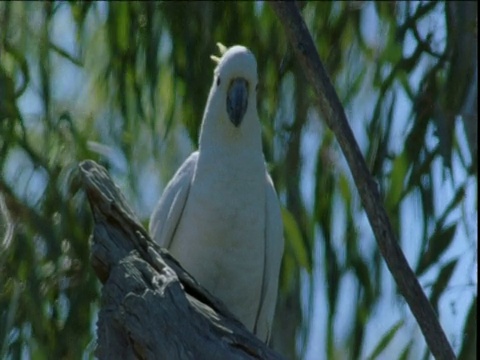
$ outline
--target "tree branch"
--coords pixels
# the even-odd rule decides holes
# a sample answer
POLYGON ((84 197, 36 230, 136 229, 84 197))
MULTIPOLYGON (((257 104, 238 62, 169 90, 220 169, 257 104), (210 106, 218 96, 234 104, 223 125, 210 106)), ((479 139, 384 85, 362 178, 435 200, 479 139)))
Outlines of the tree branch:
POLYGON ((405 298, 421 329, 431 352, 438 359, 456 359, 453 351, 442 329, 434 311, 409 265, 395 237, 388 217, 378 192, 377 185, 370 174, 364 159, 348 123, 344 110, 319 57, 312 38, 295 3, 276 1, 269 3, 283 26, 297 58, 316 93, 320 108, 329 127, 334 133, 346 158, 377 241, 380 251, 402 294, 405 298))
POLYGON ((155 244, 141 225, 118 189, 110 179, 105 169, 89 159, 79 165, 84 187, 93 213, 95 224, 91 249, 91 263, 102 284, 102 303, 97 326, 98 344, 95 355, 102 359, 263 359, 281 359, 282 357, 253 335, 228 311, 224 305, 196 282, 167 251, 155 244))

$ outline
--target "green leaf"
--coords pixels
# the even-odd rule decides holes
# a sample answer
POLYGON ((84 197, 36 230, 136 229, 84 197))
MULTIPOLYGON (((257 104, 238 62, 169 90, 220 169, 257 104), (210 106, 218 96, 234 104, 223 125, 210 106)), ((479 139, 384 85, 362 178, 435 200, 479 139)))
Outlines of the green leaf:
POLYGON ((117 30, 116 28, 117 41, 119 48, 122 52, 126 52, 130 46, 129 42, 130 28, 130 21, 131 21, 128 7, 130 5, 126 2, 124 3, 119 3, 114 5, 117 9, 117 30))
POLYGON ((386 198, 386 204, 389 209, 396 209, 402 197, 404 182, 408 168, 408 162, 404 152, 396 157, 393 163, 393 167, 390 176, 390 186, 386 198))
POLYGON ((476 355, 477 345, 477 339, 476 341, 477 333, 477 296, 475 296, 465 321, 465 324, 463 330, 463 341, 459 355, 457 360, 466 360, 477 359, 477 353, 476 355))
POLYGON ((364 290, 365 294, 365 305, 369 306, 373 305, 374 299, 374 293, 372 284, 371 279, 371 275, 368 267, 364 260, 358 256, 352 260, 353 266, 355 273, 355 275, 358 279, 364 290))
POLYGON ((338 187, 344 201, 347 205, 351 203, 351 197, 352 199, 351 192, 351 186, 348 181, 347 177, 343 174, 340 174, 339 178, 338 179, 338 187))
POLYGON ((423 255, 420 260, 416 273, 419 275, 423 274, 430 266, 436 262, 451 243, 453 241, 456 229, 456 223, 446 228, 437 229, 434 234, 430 237, 428 249, 423 255))
POLYGON ((404 322, 403 320, 400 320, 392 326, 385 334, 380 340, 370 356, 366 358, 372 360, 378 357, 385 349, 389 344, 394 337, 398 330, 403 326, 404 322))
POLYGON ((291 213, 286 209, 282 207, 282 216, 284 227, 285 237, 287 242, 287 246, 289 246, 293 253, 295 259, 299 265, 303 267, 309 272, 311 272, 312 266, 309 255, 308 257, 307 247, 297 223, 295 219, 291 213))
POLYGON ((399 44, 394 41, 390 41, 389 43, 381 55, 382 60, 387 62, 394 63, 398 63, 402 57, 402 51, 403 51, 402 47, 398 45, 399 44))
POLYGON ((400 354, 398 360, 407 360, 411 358, 410 356, 410 352, 412 347, 412 342, 411 340, 400 354))
POLYGON ((443 224, 446 220, 449 214, 460 206, 465 197, 465 188, 466 187, 462 186, 457 189, 457 190, 454 197, 453 198, 450 203, 446 208, 443 213, 439 218, 437 222, 439 224, 443 225, 443 224))
POLYGON ((454 259, 449 262, 445 265, 442 268, 433 286, 431 295, 430 296, 430 301, 435 310, 438 311, 438 301, 441 295, 447 286, 450 280, 458 260, 459 259, 454 259))

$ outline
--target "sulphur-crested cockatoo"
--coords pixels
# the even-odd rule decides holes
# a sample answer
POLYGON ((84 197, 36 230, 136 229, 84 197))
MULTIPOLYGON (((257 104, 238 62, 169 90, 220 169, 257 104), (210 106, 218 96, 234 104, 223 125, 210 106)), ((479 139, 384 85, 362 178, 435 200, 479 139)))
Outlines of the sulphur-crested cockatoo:
POLYGON ((283 229, 279 202, 271 178, 266 170, 261 139, 261 126, 257 115, 256 94, 258 81, 256 60, 252 52, 242 46, 227 48, 220 44, 221 58, 211 57, 218 63, 214 71, 214 77, 203 117, 198 150, 189 156, 168 184, 150 219, 150 232, 155 241, 167 249, 204 287, 221 300, 238 319, 261 339, 267 341, 270 334, 276 302, 280 267, 283 250, 283 229))

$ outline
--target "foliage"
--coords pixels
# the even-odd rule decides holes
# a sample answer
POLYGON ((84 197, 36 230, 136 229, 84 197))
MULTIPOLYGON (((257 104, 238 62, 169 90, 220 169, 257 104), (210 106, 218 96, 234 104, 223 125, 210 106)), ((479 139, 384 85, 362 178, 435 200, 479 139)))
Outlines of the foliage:
MULTIPOLYGON (((263 3, 133 2, 106 3, 84 2, 1 2, 0 7, 0 282, 0 358, 72 358, 92 356, 98 288, 88 261, 88 237, 91 230, 91 216, 78 183, 76 165, 88 157, 105 165, 146 223, 163 186, 195 144, 214 67, 209 58, 218 40, 227 45, 238 43, 248 46, 257 56, 260 80, 258 107, 264 131, 264 149, 283 207, 286 243, 273 345, 289 357, 374 358, 386 353, 399 358, 417 357, 426 347, 413 330, 412 317, 392 290, 392 281, 377 250, 350 175, 331 133, 323 124, 313 96, 293 58, 281 27, 270 8, 263 3), (386 305, 394 315, 389 322, 378 314, 386 305)), ((304 2, 302 12, 349 117, 356 137, 381 190, 399 240, 445 325, 452 319, 450 303, 459 314, 457 330, 446 329, 456 351, 465 359, 475 358, 476 320, 476 270, 477 101, 476 3, 398 2, 304 2)))

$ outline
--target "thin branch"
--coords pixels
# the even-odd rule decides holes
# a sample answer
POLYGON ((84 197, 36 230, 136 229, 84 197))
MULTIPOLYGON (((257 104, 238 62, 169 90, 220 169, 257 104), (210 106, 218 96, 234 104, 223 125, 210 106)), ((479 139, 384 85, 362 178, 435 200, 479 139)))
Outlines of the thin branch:
POLYGON ((269 2, 282 24, 298 60, 317 95, 320 108, 329 127, 334 133, 346 158, 377 241, 380 251, 402 294, 405 298, 421 329, 431 352, 438 359, 455 359, 455 356, 435 313, 416 277, 406 260, 404 255, 392 230, 391 224, 379 195, 378 188, 369 171, 350 127, 344 110, 320 59, 314 43, 295 2, 269 2))

